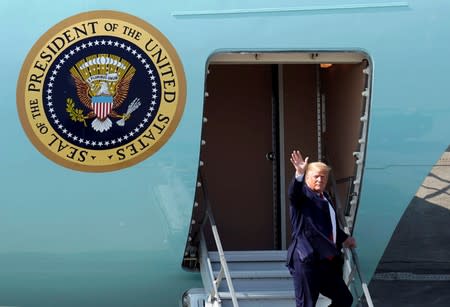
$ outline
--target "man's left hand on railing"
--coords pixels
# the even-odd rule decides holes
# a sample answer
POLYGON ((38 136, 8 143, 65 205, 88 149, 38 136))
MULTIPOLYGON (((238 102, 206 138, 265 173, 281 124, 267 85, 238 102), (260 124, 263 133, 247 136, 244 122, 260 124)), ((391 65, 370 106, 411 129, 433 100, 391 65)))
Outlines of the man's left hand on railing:
POLYGON ((353 237, 349 236, 342 244, 343 244, 343 247, 348 248, 355 248, 356 246, 356 241, 353 237))

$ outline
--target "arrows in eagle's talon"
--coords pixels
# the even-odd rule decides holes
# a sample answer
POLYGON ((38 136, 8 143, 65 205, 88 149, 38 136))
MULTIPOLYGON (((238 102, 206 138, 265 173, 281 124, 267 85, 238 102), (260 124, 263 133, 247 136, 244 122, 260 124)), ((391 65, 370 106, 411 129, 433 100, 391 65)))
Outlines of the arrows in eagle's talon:
POLYGON ((141 104, 140 100, 139 98, 135 98, 129 105, 126 113, 121 116, 123 116, 122 119, 119 120, 115 123, 120 126, 124 126, 125 125, 125 121, 129 119, 131 117, 131 113, 138 109, 141 104))

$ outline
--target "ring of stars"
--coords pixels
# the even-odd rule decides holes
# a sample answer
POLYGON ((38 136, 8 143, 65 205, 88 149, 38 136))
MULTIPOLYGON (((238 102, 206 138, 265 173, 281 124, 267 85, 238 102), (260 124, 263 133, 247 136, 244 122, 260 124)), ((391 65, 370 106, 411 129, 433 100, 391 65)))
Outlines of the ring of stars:
POLYGON ((87 145, 100 148, 117 145, 128 142, 128 139, 132 138, 142 130, 145 130, 156 108, 158 95, 158 91, 156 79, 154 72, 147 60, 140 52, 133 47, 124 43, 121 43, 116 40, 98 40, 96 39, 74 46, 65 54, 64 54, 55 67, 50 76, 46 91, 46 102, 50 116, 49 120, 53 121, 55 127, 65 136, 82 146, 87 145), (80 51, 91 47, 100 46, 102 45, 119 48, 125 50, 138 59, 140 63, 144 66, 147 73, 151 81, 152 91, 151 102, 143 119, 136 127, 129 132, 119 137, 110 140, 102 141, 97 141, 83 138, 68 130, 62 123, 55 112, 52 95, 54 82, 60 70, 69 58, 75 55, 80 51))

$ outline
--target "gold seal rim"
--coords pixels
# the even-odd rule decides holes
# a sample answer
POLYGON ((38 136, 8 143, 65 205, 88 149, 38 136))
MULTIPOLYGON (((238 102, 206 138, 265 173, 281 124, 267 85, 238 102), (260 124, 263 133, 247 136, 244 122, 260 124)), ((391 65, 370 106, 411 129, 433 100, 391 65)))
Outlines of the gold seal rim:
POLYGON ((176 50, 168 39, 157 28, 140 18, 130 14, 111 10, 97 10, 81 13, 71 16, 57 23, 44 33, 34 44, 28 53, 21 68, 17 84, 16 95, 16 102, 19 118, 23 128, 28 138, 37 150, 51 161, 70 169, 89 172, 105 172, 119 170, 135 165, 151 156, 164 146, 172 136, 179 124, 185 109, 186 99, 186 81, 183 66, 176 50), (80 22, 89 20, 91 19, 114 19, 138 26, 160 42, 162 47, 169 56, 176 72, 175 79, 178 85, 178 90, 175 110, 171 122, 167 127, 165 133, 153 144, 147 149, 135 157, 122 161, 115 162, 110 164, 89 165, 85 165, 65 159, 58 155, 48 148, 34 132, 30 121, 28 120, 26 112, 26 87, 28 74, 31 69, 38 52, 42 50, 52 37, 64 29, 80 22))

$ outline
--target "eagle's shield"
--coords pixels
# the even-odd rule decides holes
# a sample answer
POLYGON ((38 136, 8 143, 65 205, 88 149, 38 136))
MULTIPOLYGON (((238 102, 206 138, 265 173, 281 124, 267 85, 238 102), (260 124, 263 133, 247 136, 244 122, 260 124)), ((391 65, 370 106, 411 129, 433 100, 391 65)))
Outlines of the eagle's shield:
POLYGON ((92 104, 93 110, 97 117, 101 120, 103 120, 108 116, 112 109, 113 105, 113 97, 111 96, 93 96, 92 99, 92 104))

